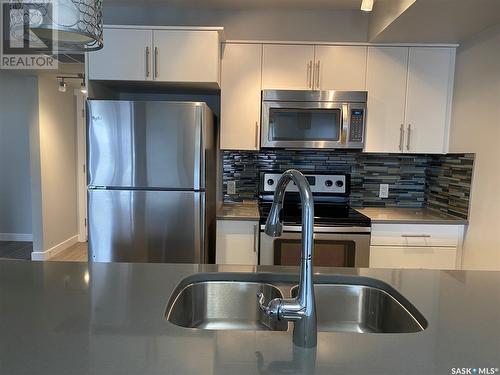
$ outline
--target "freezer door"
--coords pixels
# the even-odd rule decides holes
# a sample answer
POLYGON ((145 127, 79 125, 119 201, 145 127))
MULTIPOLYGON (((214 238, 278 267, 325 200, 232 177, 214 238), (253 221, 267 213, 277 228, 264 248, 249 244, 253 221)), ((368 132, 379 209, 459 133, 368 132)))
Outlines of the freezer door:
POLYGON ((92 186, 101 186, 143 188, 193 189, 204 189, 204 152, 202 152, 203 115, 206 109, 206 103, 173 102, 89 100, 88 105, 88 183, 92 186))
POLYGON ((206 259, 204 221, 205 192, 175 191, 163 191, 89 190, 88 196, 89 212, 89 260, 101 262, 153 262, 176 263, 204 263, 206 259))

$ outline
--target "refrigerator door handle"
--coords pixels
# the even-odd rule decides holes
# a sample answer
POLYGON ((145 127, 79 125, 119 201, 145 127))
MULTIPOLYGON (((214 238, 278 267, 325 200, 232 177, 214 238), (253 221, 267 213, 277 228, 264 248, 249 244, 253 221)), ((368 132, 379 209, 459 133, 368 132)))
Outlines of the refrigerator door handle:
POLYGON ((194 234, 195 242, 194 240, 195 248, 195 257, 202 262, 206 262, 204 250, 205 240, 204 230, 205 224, 204 225, 205 220, 204 216, 205 208, 205 193, 195 193, 194 200, 194 234))
POLYGON ((200 182, 202 178, 203 169, 203 162, 201 153, 202 143, 203 142, 202 135, 202 120, 203 122, 202 113, 202 106, 197 105, 195 109, 195 133, 194 156, 194 189, 199 191, 200 187, 200 182))

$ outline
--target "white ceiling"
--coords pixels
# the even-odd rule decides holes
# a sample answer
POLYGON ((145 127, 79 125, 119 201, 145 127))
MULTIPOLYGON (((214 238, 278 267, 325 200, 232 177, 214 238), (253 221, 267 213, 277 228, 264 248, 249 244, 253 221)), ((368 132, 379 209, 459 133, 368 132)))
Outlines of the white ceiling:
POLYGON ((425 42, 450 43, 459 43, 488 28, 500 23, 500 0, 417 0, 377 36, 372 36, 370 41, 377 42, 412 42, 421 43, 425 42))
MULTIPOLYGON (((141 3, 146 3, 158 5, 169 5, 190 8, 217 9, 238 10, 262 8, 303 9, 317 9, 340 10, 347 10, 360 9, 361 0, 141 0, 141 3)), ((114 5, 121 4, 127 5, 132 3, 137 4, 137 0, 106 0, 106 3, 114 5)))

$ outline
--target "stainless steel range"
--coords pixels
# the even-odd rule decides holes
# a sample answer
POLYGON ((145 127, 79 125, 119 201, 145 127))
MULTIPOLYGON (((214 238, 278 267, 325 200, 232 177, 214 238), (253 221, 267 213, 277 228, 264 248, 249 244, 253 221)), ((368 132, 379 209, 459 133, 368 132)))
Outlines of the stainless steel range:
MULTIPOLYGON (((349 206, 350 184, 350 174, 305 174, 313 194, 315 205, 313 266, 342 267, 368 267, 371 225, 370 219, 349 206)), ((260 180, 259 208, 260 212, 260 265, 299 265, 301 253, 301 212, 300 201, 296 186, 290 184, 286 191, 285 202, 281 213, 283 220, 283 234, 279 237, 270 237, 264 233, 265 222, 269 213, 280 173, 261 173, 260 180)))

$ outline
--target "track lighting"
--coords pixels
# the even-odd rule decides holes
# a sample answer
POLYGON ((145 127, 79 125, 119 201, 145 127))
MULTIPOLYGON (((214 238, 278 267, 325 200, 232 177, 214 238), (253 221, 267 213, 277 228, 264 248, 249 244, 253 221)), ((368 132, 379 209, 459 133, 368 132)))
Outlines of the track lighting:
POLYGON ((60 92, 64 92, 62 93, 66 92, 66 90, 67 86, 65 80, 64 82, 64 78, 63 78, 59 81, 58 90, 60 92))
POLYGON ((85 81, 83 79, 81 84, 80 91, 83 94, 87 94, 88 92, 88 91, 85 85, 85 81))

